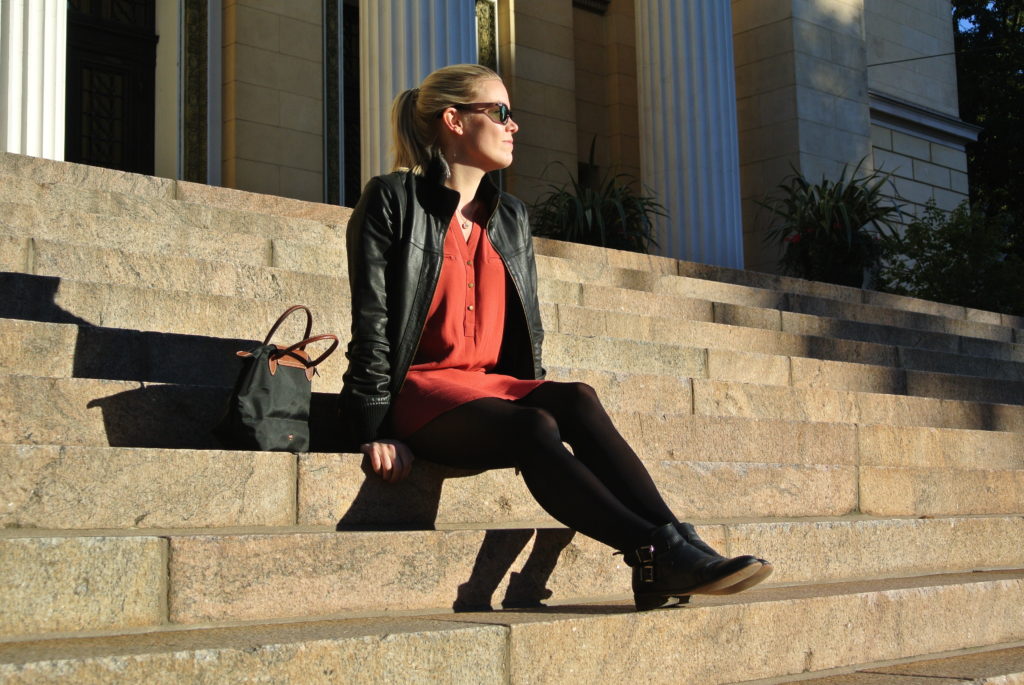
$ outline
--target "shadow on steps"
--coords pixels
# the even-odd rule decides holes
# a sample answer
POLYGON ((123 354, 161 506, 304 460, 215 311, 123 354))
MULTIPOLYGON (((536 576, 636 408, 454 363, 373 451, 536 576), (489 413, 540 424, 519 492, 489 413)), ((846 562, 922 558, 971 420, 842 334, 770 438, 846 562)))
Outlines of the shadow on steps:
MULTIPOLYGON (((72 378, 138 382, 144 385, 87 401, 86 408, 100 410, 107 444, 116 447, 210 450, 223 448, 210 431, 219 421, 242 363, 234 352, 256 346, 259 341, 101 327, 64 309, 56 302, 61 278, 2 272, 0 276, 0 318, 77 325, 71 372, 72 378)), ((494 594, 534 535, 536 539, 523 568, 512 572, 501 605, 505 608, 539 607, 553 593, 545 587, 563 549, 570 543, 575 533, 564 529, 487 530, 469 578, 459 585, 453 607, 456 611, 490 610, 494 594)), ((365 463, 361 465, 363 480, 337 524, 337 530, 434 529, 445 479, 477 475, 475 471, 458 470, 422 461, 408 478, 397 484, 387 484, 371 473, 365 463)), ((337 426, 337 395, 330 393, 313 393, 310 421, 311 453, 345 452, 337 426)), ((353 454, 342 459, 359 459, 353 454)))

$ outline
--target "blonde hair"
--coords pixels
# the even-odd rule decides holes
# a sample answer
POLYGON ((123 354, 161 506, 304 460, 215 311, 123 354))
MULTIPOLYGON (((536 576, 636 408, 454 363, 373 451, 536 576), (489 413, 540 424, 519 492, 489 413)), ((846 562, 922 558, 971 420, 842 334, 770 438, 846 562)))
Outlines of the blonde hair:
POLYGON ((438 142, 437 114, 449 106, 473 102, 478 84, 483 81, 502 79, 492 70, 479 64, 457 64, 441 68, 428 75, 418 87, 400 93, 394 100, 391 115, 392 120, 395 169, 409 169, 421 174, 431 161, 438 158, 443 159, 438 142))

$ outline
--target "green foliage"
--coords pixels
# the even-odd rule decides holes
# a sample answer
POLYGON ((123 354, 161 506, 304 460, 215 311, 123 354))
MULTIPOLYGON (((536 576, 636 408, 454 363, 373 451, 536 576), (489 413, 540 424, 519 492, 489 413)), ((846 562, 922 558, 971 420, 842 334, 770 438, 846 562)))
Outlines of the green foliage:
POLYGON ((978 141, 967 145, 968 166, 972 207, 992 217, 1009 215, 1016 218, 1008 229, 1013 235, 1011 248, 1019 258, 1024 259, 1024 166, 1020 161, 1024 156, 1024 0, 953 0, 953 6, 960 116, 965 120, 983 126, 978 141))
POLYGON ((880 274, 881 290, 964 306, 1013 314, 1024 314, 1024 262, 1019 255, 1019 246, 1013 245, 1013 222, 1008 215, 989 217, 980 212, 971 212, 966 202, 950 213, 939 210, 931 202, 921 217, 909 224, 904 235, 888 241, 886 263, 880 274))
POLYGON ((823 178, 820 183, 812 184, 796 170, 776 187, 775 193, 758 204, 773 215, 773 225, 766 238, 785 248, 779 263, 785 273, 807 279, 857 287, 862 287, 866 274, 871 274, 879 265, 882 253, 881 240, 895 232, 895 225, 901 216, 901 208, 883 195, 883 189, 892 174, 874 171, 858 177, 863 159, 847 177, 848 168, 844 168, 838 180, 832 181, 823 178))
POLYGON ((644 253, 657 244, 654 234, 654 216, 667 216, 664 209, 653 197, 637 193, 631 186, 632 178, 625 174, 610 176, 591 184, 572 178, 566 169, 570 179, 569 183, 549 186, 549 191, 534 204, 531 213, 534 235, 579 243, 644 253))

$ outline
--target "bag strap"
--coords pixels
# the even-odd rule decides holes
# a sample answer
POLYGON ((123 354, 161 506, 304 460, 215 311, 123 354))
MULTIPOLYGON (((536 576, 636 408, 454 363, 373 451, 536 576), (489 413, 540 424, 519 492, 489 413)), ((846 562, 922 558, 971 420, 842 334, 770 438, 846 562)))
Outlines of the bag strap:
POLYGON ((305 343, 309 341, 310 334, 312 329, 312 315, 310 310, 307 306, 299 304, 289 307, 277 320, 273 325, 267 335, 263 343, 264 345, 268 345, 274 334, 287 317, 299 310, 305 311, 306 315, 306 324, 303 343, 298 344, 304 347, 305 343))
POLYGON ((299 360, 308 368, 314 368, 335 351, 339 344, 338 336, 331 334, 322 334, 307 338, 286 348, 280 349, 271 353, 271 357, 289 356, 299 360), (306 346, 313 343, 328 339, 333 341, 325 352, 315 359, 310 361, 295 353, 297 349, 304 351, 306 346))

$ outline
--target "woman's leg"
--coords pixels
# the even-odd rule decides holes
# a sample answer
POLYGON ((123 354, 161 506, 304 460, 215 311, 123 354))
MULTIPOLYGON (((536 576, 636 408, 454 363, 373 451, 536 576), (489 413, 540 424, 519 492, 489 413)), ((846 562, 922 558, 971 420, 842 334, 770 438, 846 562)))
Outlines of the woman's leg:
POLYGON ((593 472, 612 492, 620 501, 639 515, 655 524, 678 523, 677 519, 664 501, 643 463, 614 426, 594 390, 584 383, 547 382, 516 403, 545 410, 554 417, 563 440, 571 445, 575 456, 593 472))
POLYGON ((645 542, 654 526, 667 522, 647 520, 620 500, 591 469, 564 447, 557 423, 549 411, 512 403, 505 400, 486 398, 464 404, 437 417, 406 440, 415 455, 431 461, 460 468, 519 467, 527 486, 540 505, 551 515, 566 526, 619 550, 632 549, 645 542))

